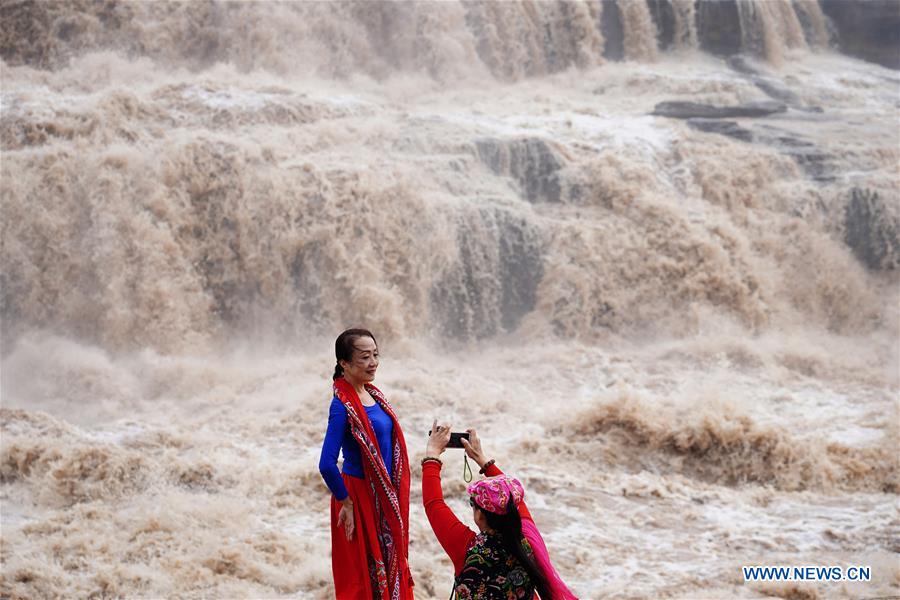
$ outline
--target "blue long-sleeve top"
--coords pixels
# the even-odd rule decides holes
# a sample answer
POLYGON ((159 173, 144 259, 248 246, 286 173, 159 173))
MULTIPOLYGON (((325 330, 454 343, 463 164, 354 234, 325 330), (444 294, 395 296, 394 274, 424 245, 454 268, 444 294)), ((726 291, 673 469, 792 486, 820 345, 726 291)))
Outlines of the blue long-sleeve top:
MULTIPOLYGON (((364 478, 361 451, 357 442, 350 432, 346 407, 334 396, 329 409, 328 424, 320 458, 319 469, 326 484, 338 501, 344 500, 348 493, 337 465, 339 451, 343 453, 343 472, 354 477, 364 478)), ((393 422, 384 410, 377 404, 364 407, 375 434, 381 456, 389 476, 392 476, 392 455, 391 448, 393 428, 393 422)))

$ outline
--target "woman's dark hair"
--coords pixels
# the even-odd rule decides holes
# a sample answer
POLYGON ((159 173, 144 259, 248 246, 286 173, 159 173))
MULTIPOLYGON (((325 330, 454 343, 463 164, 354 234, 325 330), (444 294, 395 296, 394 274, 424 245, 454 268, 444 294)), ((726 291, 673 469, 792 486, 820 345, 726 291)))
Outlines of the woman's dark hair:
POLYGON ((374 341, 377 349, 377 341, 372 333, 366 329, 356 328, 352 328, 344 331, 338 336, 335 342, 335 348, 336 364, 333 376, 333 380, 340 378, 343 374, 343 369, 340 364, 341 360, 352 362, 353 352, 356 348, 355 343, 357 339, 364 337, 369 337, 374 341))
POLYGON ((549 583, 534 559, 534 555, 525 551, 522 529, 521 518, 514 500, 510 498, 507 507, 507 514, 501 515, 479 508, 485 516, 488 526, 499 533, 507 550, 514 556, 527 572, 531 581, 542 600, 552 600, 549 583))

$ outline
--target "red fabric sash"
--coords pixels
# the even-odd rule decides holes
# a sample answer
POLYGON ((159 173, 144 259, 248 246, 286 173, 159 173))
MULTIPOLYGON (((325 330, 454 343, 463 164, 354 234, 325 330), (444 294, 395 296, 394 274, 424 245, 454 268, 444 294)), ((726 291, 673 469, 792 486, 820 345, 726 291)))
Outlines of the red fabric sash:
POLYGON ((392 466, 392 477, 388 476, 384 458, 380 456, 380 451, 375 434, 364 408, 354 388, 344 378, 338 378, 333 385, 334 394, 346 409, 351 431, 361 450, 363 469, 371 502, 380 520, 377 524, 387 571, 387 580, 380 584, 380 597, 384 600, 400 600, 413 596, 408 589, 413 584, 408 565, 410 471, 407 449, 401 427, 392 407, 383 394, 374 385, 366 384, 366 389, 393 422, 392 445, 392 456, 387 458, 392 466))

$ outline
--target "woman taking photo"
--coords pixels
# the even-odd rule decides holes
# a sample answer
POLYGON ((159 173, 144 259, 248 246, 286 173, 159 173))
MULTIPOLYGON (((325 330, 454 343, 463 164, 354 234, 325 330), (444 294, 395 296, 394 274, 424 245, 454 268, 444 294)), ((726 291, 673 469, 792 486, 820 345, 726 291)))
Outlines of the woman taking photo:
POLYGON ((336 600, 378 599, 385 600, 411 600, 413 583, 408 566, 410 472, 407 451, 402 431, 393 409, 382 393, 372 384, 379 363, 377 343, 373 334, 365 329, 349 329, 339 335, 335 343, 336 364, 333 379, 333 395, 319 466, 320 472, 332 493, 331 504, 332 565, 336 600), (344 453, 343 474, 337 467, 338 452, 344 453))
POLYGON ((428 519, 438 540, 451 559, 455 570, 454 592, 457 600, 505 600, 509 598, 532 600, 536 592, 542 600, 577 600, 574 594, 566 587, 553 567, 543 540, 524 501, 524 488, 518 480, 507 476, 483 453, 477 433, 470 429, 468 441, 462 440, 467 455, 477 462, 485 479, 472 483, 467 489, 475 523, 479 530, 477 534, 461 522, 443 500, 440 456, 450 439, 450 427, 434 422, 422 464, 422 484, 423 502, 428 519))

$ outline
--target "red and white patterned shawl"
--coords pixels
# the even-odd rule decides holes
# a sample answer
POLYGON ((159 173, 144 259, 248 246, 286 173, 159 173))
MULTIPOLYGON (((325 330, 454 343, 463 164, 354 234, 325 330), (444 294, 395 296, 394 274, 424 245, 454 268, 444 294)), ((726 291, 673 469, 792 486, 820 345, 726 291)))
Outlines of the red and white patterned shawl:
POLYGON ((353 386, 343 378, 338 378, 333 385, 334 394, 346 409, 352 436, 358 442, 361 452, 363 470, 372 503, 379 517, 379 539, 386 540, 383 549, 387 573, 386 589, 379 590, 382 599, 399 600, 404 579, 408 578, 411 586, 408 563, 410 472, 408 453, 400 424, 392 407, 380 390, 373 385, 366 383, 366 389, 393 422, 392 439, 392 456, 382 458, 374 431, 363 406, 353 386), (391 460, 392 473, 389 477, 384 460, 391 460))

